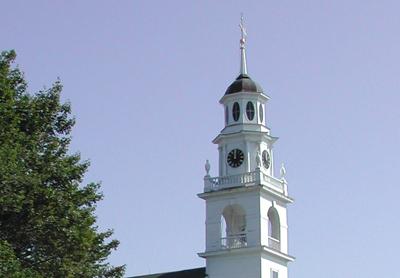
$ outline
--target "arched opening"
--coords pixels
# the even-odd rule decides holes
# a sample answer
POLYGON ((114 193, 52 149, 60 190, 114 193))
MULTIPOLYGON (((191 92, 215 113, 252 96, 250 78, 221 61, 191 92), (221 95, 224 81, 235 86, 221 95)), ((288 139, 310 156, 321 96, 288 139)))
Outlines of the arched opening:
POLYGON ((246 232, 246 215, 244 209, 240 205, 234 204, 236 205, 229 205, 225 207, 222 213, 221 220, 221 248, 238 248, 243 247, 247 245, 246 232))
POLYGON ((268 239, 269 247, 273 248, 274 249, 280 250, 280 221, 278 212, 275 207, 271 207, 268 211, 268 239))
POLYGON ((221 215, 221 238, 226 238, 228 236, 227 229, 226 221, 223 215, 221 215))

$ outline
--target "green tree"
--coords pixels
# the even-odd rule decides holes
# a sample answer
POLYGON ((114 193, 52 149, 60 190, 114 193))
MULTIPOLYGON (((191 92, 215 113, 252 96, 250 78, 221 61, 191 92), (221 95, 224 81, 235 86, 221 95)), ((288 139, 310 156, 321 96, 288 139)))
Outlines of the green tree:
POLYGON ((0 277, 15 278, 27 278, 25 277, 34 278, 41 278, 41 276, 33 270, 29 269, 23 269, 20 262, 17 258, 12 248, 8 243, 4 241, 0 241, 0 277))
POLYGON ((52 87, 34 94, 29 94, 24 77, 20 70, 12 66, 16 56, 14 50, 0 53, 0 277, 123 277, 124 266, 112 267, 106 260, 112 250, 117 248, 119 241, 110 239, 112 231, 99 232, 94 213, 97 202, 102 199, 98 183, 91 183, 85 186, 81 185, 83 177, 89 166, 88 161, 81 161, 80 154, 69 154, 68 149, 71 140, 70 133, 74 123, 69 103, 60 103, 61 81, 55 82, 52 87))

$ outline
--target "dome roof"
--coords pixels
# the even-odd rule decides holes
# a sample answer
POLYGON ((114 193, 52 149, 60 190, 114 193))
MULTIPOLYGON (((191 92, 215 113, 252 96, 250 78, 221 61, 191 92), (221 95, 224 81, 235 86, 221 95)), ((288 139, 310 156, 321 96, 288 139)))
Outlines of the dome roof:
POLYGON ((225 95, 232 94, 240 92, 251 92, 262 93, 263 91, 262 87, 250 78, 250 76, 246 74, 240 74, 236 79, 227 89, 225 93, 225 95))

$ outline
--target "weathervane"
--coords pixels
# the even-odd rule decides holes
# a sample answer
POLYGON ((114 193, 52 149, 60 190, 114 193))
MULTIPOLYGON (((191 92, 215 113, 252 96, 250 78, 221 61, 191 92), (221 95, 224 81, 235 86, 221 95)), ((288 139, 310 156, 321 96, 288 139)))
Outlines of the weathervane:
POLYGON ((241 35, 240 44, 241 48, 244 48, 245 46, 245 45, 247 34, 246 30, 244 26, 244 17, 242 12, 241 17, 241 21, 239 25, 241 31, 241 35))
POLYGON ((242 12, 241 17, 241 21, 239 25, 241 32, 240 47, 241 53, 241 57, 240 74, 247 74, 247 64, 246 59, 245 46, 247 35, 246 28, 245 30, 244 23, 244 17, 242 12))

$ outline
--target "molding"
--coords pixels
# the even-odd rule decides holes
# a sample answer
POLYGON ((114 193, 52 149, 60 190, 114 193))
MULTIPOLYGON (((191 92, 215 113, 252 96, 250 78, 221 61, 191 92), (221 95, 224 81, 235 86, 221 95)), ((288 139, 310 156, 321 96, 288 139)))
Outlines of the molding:
MULTIPOLYGON (((247 130, 241 129, 243 130, 233 132, 231 133, 223 133, 224 131, 223 129, 220 134, 211 141, 215 144, 219 143, 221 139, 225 139, 234 138, 238 136, 244 136, 244 138, 248 138, 250 137, 254 138, 254 141, 259 141, 264 139, 272 145, 274 143, 280 138, 269 135, 269 131, 257 131, 247 130)), ((256 124, 259 126, 263 126, 264 125, 260 125, 256 124)), ((243 125, 245 124, 240 124, 243 125)))
POLYGON ((231 99, 237 100, 246 99, 256 99, 265 102, 267 102, 270 98, 269 96, 263 93, 255 92, 251 92, 241 91, 243 92, 239 92, 232 94, 225 95, 220 99, 219 103, 222 104, 231 99))
POLYGON ((289 255, 268 247, 264 245, 260 246, 252 247, 237 248, 229 249, 225 249, 213 251, 208 251, 200 253, 198 253, 198 256, 205 258, 212 257, 227 256, 241 255, 243 254, 260 253, 260 254, 264 253, 272 256, 279 260, 283 261, 286 263, 295 261, 295 257, 289 255))
POLYGON ((260 187, 259 185, 253 185, 249 186, 240 186, 227 188, 215 191, 213 191, 205 192, 197 194, 198 197, 205 200, 211 198, 229 195, 233 195, 242 193, 247 192, 251 192, 258 191, 260 187))
POLYGON ((275 197, 279 200, 285 203, 293 203, 294 201, 294 199, 288 196, 286 196, 279 192, 265 185, 260 185, 260 186, 262 189, 263 193, 266 193, 275 197))
POLYGON ((253 253, 257 253, 263 250, 259 247, 243 247, 245 248, 240 248, 222 249, 214 251, 208 251, 200 253, 197 255, 203 258, 220 256, 231 255, 237 255, 253 253))
POLYGON ((271 195, 276 198, 285 203, 293 203, 294 199, 270 188, 265 185, 253 185, 249 186, 240 186, 227 188, 215 191, 204 192, 202 193, 197 194, 198 197, 205 200, 211 198, 230 195, 234 195, 246 192, 251 192, 258 191, 261 193, 263 193, 271 195))
POLYGON ((263 245, 262 248, 264 252, 275 257, 279 259, 281 259, 287 262, 293 262, 295 259, 295 257, 289 255, 281 252, 277 250, 271 248, 267 246, 263 245))

